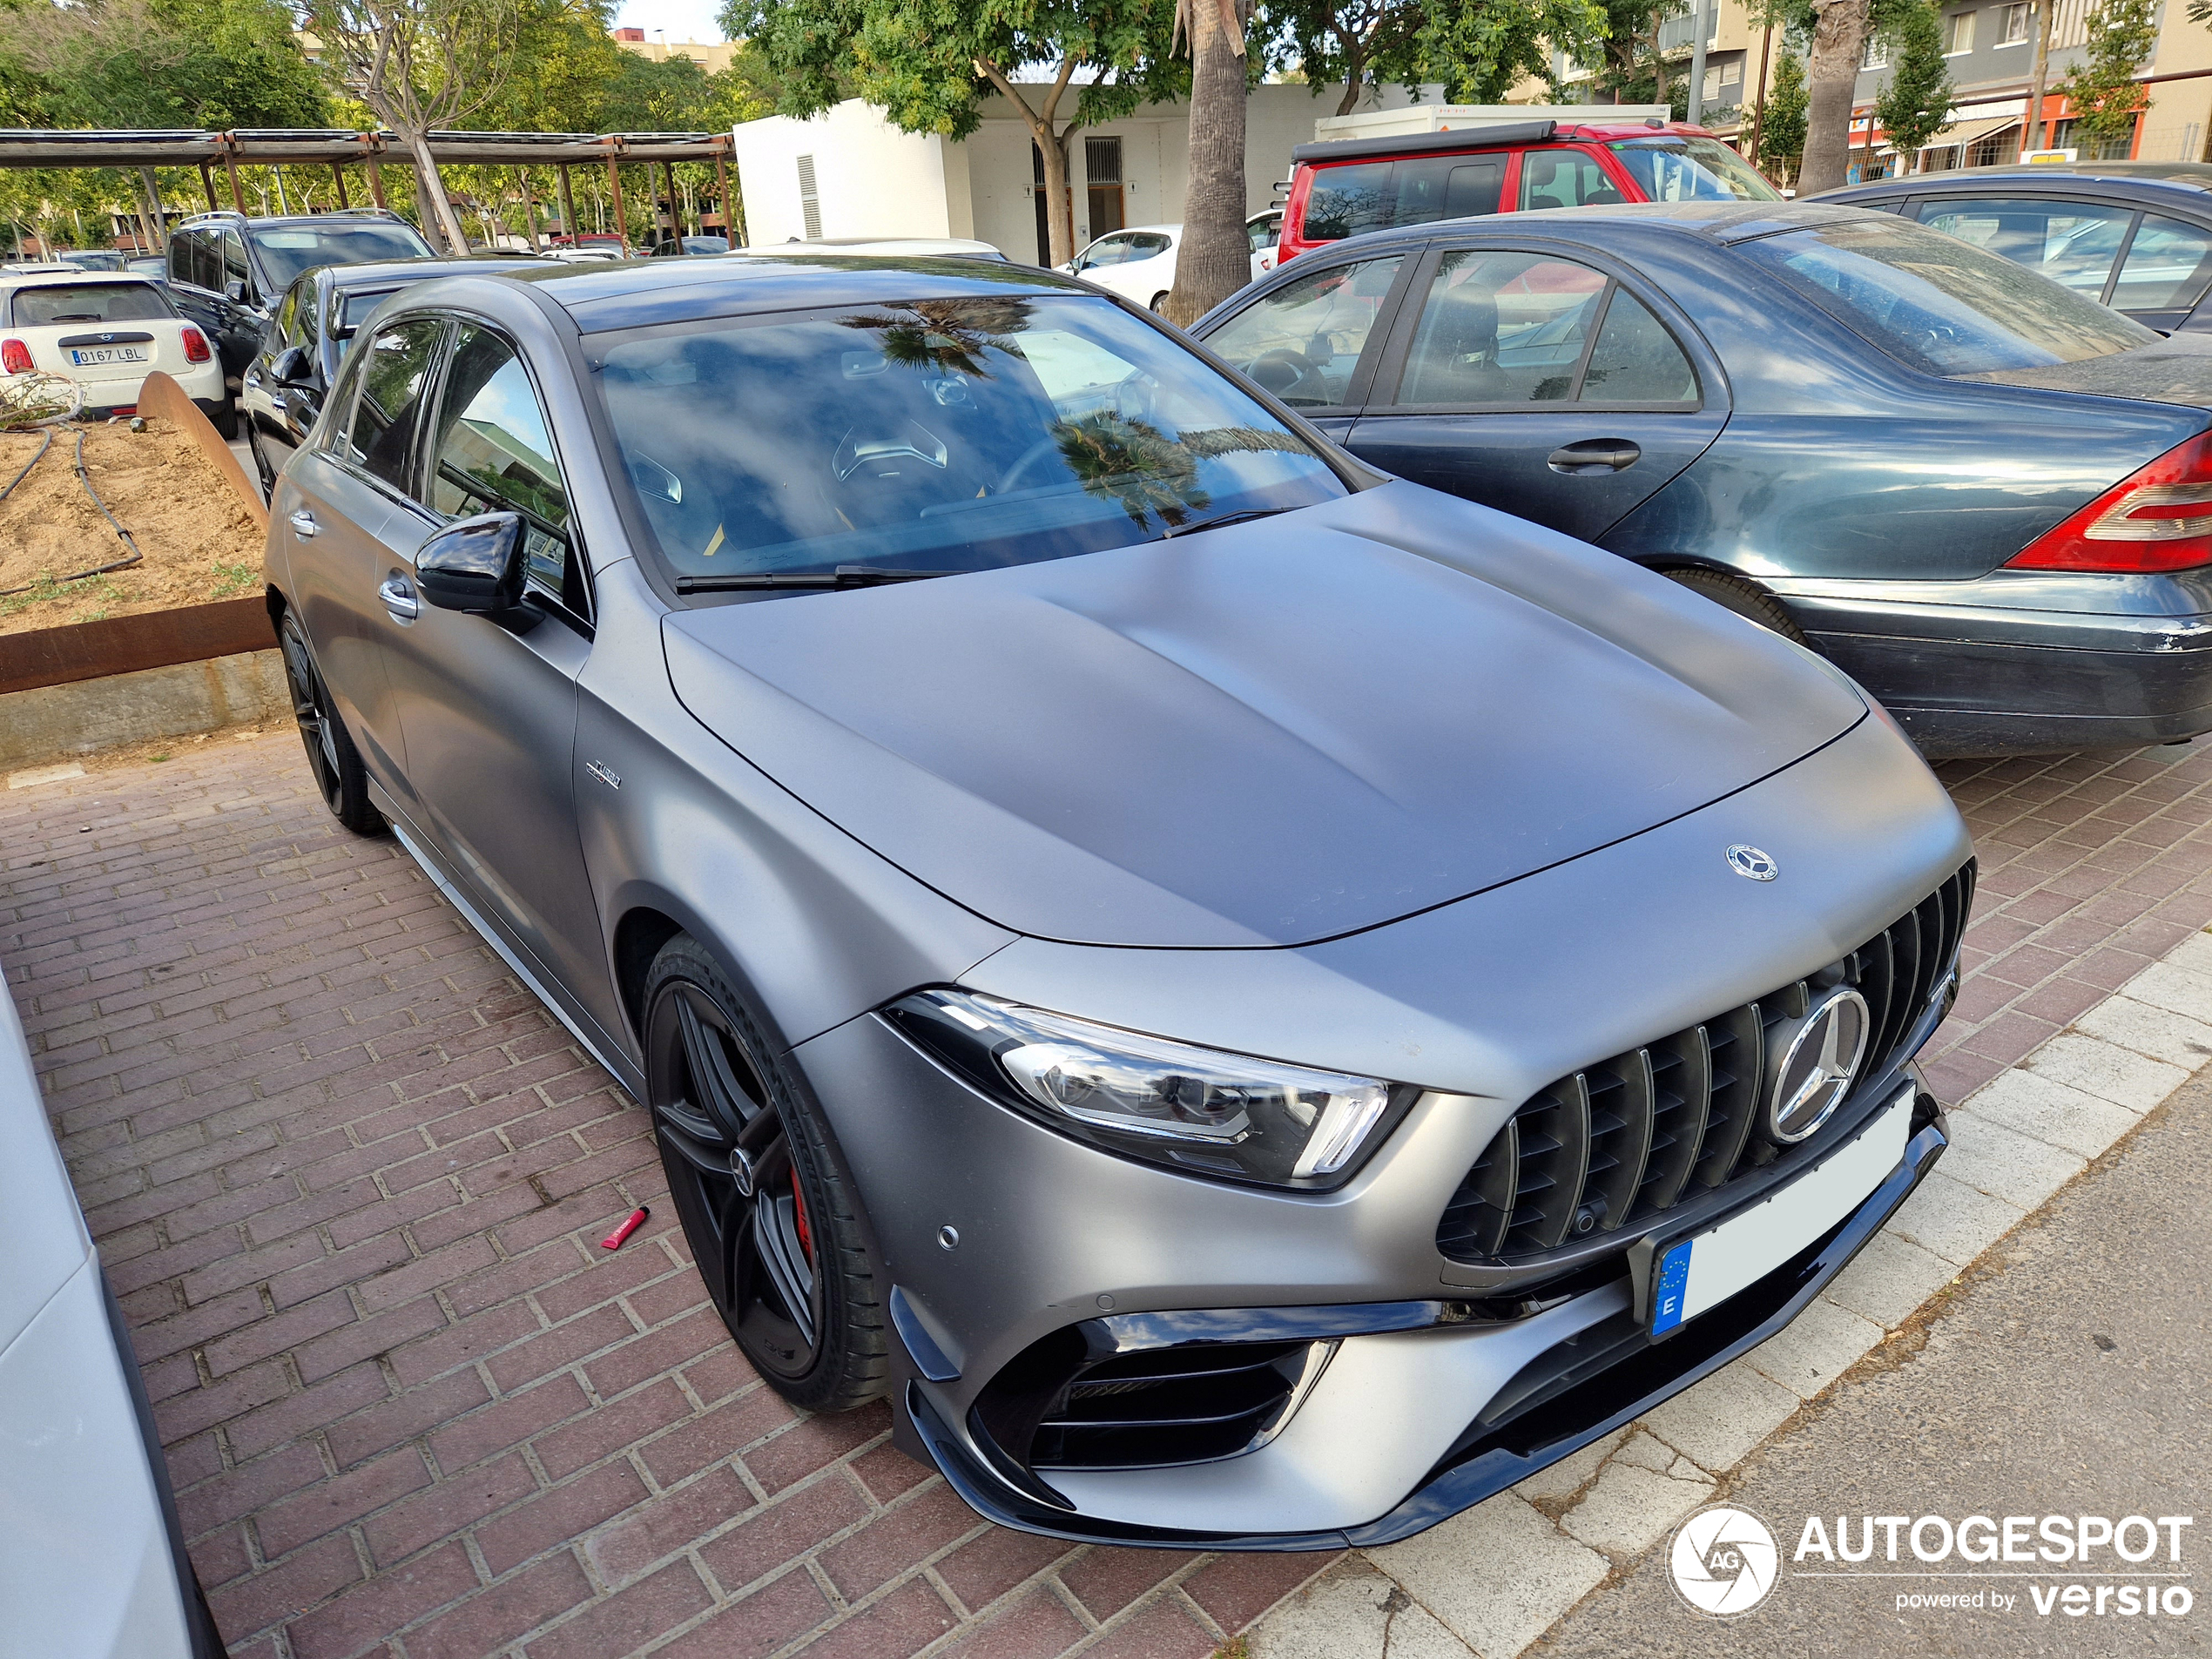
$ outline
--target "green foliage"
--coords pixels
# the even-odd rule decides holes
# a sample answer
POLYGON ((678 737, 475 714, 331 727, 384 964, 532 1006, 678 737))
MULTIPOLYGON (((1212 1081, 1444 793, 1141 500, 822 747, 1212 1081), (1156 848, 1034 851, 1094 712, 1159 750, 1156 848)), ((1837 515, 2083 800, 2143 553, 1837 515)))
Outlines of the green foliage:
POLYGON ((1760 122, 1760 139, 1756 161, 1771 176, 1780 179, 1793 172, 1804 146, 1810 98, 1803 63, 1795 54, 1784 51, 1777 60, 1771 87, 1760 122))
MULTIPOLYGON (((2075 107, 2075 132, 2098 147, 2122 143, 2131 136, 2137 111, 2144 103, 2143 87, 2133 78, 2141 64, 2149 58, 2158 38, 2157 9, 2153 0, 2105 0, 2089 15, 2086 56, 2060 86, 2075 107)), ((2188 13, 2195 23, 2212 21, 2212 4, 2206 0, 2191 0, 2188 13)))
POLYGON ((66 8, 41 4, 19 10, 15 38, 21 73, 0 78, 20 99, 29 98, 45 125, 112 127, 199 127, 323 125, 330 118, 324 83, 293 40, 291 15, 278 0, 86 0, 66 8))
POLYGON ((1315 90, 1339 89, 1340 112, 1348 112, 1368 85, 1444 84, 1447 100, 1495 104, 1524 77, 1551 82, 1553 47, 1586 59, 1595 54, 1607 27, 1603 0, 1264 0, 1250 33, 1278 62, 1297 65, 1315 90))
POLYGON ((805 118, 855 95, 882 106, 900 130, 965 138, 977 129, 982 101, 995 87, 985 64, 1008 81, 1082 66, 1093 78, 1076 87, 1072 126, 1085 126, 1124 116, 1146 98, 1175 97, 1188 87, 1188 64, 1169 52, 1173 10, 1170 0, 729 0, 718 17, 725 35, 758 43, 776 85, 778 112, 805 118))
MULTIPOLYGON (((1874 117, 1901 160, 1915 153, 1946 125, 1953 90, 1945 60, 1941 19, 1933 4, 1917 0, 1897 18, 1888 31, 1895 44, 1889 82, 1874 103, 1874 117)), ((2122 0, 2128 3, 2143 3, 2145 0, 2122 0)))
POLYGON ((1624 103, 1670 104, 1677 118, 1687 114, 1686 88, 1673 71, 1686 65, 1669 64, 1658 48, 1659 31, 1667 22, 1689 13, 1689 0, 1604 0, 1605 28, 1595 84, 1624 103))

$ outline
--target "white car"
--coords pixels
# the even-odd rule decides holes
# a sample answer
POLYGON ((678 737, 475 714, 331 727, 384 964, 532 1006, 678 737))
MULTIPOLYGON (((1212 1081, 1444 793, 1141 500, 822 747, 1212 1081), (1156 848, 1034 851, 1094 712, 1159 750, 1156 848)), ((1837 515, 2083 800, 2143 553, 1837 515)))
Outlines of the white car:
POLYGON ((134 409, 145 374, 158 369, 172 375, 211 419, 217 419, 228 402, 221 363, 202 329, 180 316, 164 287, 145 277, 120 272, 91 272, 59 264, 0 266, 0 374, 46 373, 79 382, 87 415, 98 416, 134 409))
MULTIPOLYGON (((1176 224, 1130 227, 1095 239, 1075 260, 1058 268, 1094 282, 1138 304, 1158 312, 1174 285, 1183 226, 1176 224)), ((1274 268, 1282 210, 1271 209, 1248 218, 1245 229, 1251 253, 1250 280, 1274 268)))
POLYGON ((53 1138, 13 1001, 0 994, 0 1212, 9 1222, 9 1262, 0 1278, 0 1653, 47 1659, 218 1659, 224 1650, 183 1546, 160 1448, 122 1318, 107 1291, 99 1260, 53 1138))
POLYGON ((805 241, 795 239, 782 244, 768 244, 743 249, 749 254, 792 254, 829 253, 840 255, 875 255, 905 257, 965 257, 1007 263, 1007 256, 992 244, 968 239, 900 238, 844 238, 805 241))

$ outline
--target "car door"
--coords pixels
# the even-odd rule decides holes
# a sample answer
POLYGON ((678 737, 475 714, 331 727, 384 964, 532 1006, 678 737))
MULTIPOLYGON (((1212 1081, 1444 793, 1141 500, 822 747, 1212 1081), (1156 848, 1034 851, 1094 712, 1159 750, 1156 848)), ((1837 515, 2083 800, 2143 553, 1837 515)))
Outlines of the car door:
POLYGON ((381 536, 382 646, 403 732, 416 824, 480 914, 529 959, 555 995, 589 995, 605 981, 599 924, 576 828, 572 786, 577 677, 590 651, 590 599, 569 511, 567 490, 541 400, 516 345, 488 322, 458 319, 442 357, 439 390, 419 444, 418 486, 387 523, 381 536), (527 615, 508 619, 439 610, 422 600, 415 582, 415 555, 445 524, 486 511, 516 511, 523 517, 530 565, 527 615))
POLYGON ((1348 435, 1371 378, 1372 358, 1381 344, 1410 256, 1401 251, 1358 260, 1311 253, 1298 262, 1297 277, 1266 289, 1244 308, 1209 328, 1204 344, 1339 442, 1348 435))
POLYGON ((236 229, 225 228, 217 240, 217 253, 221 265, 216 298, 217 346, 227 376, 238 380, 258 352, 269 315, 258 296, 243 238, 236 229))
POLYGON ((341 409, 272 493, 271 535, 291 575, 291 595, 315 652, 317 669, 376 780, 403 800, 407 792, 404 742, 382 646, 391 623, 377 592, 386 573, 381 533, 406 498, 423 404, 444 325, 435 319, 410 319, 381 330, 357 354, 359 361, 341 382, 341 409))
POLYGON ((213 232, 182 228, 172 234, 169 252, 169 287, 172 297, 185 317, 198 325, 212 341, 220 339, 219 295, 209 285, 219 269, 219 253, 213 245, 213 232))
POLYGON ((239 402, 248 425, 250 443, 272 479, 305 442, 321 406, 320 309, 322 299, 312 273, 294 282, 272 319, 260 347, 245 372, 239 402), (279 380, 276 371, 278 360, 294 349, 300 353, 293 381, 279 380))
POLYGON ((1683 346, 1687 326, 1661 320, 1653 302, 1592 261, 1531 248, 1444 246, 1423 259, 1376 369, 1374 385, 1347 441, 1352 451, 1386 470, 1592 541, 1681 472, 1711 443, 1726 421, 1726 393, 1716 367, 1700 343, 1701 369, 1683 346))

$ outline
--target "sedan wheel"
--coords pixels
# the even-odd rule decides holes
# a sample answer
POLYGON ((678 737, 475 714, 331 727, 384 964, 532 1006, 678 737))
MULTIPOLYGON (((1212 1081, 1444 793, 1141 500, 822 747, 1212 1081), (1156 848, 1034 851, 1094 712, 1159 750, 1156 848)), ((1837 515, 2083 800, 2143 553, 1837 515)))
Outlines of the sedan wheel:
POLYGON ((359 834, 374 835, 386 828, 385 820, 368 799, 367 775, 349 735, 330 705, 327 691, 318 672, 304 632, 295 615, 287 610, 278 630, 290 698, 312 774, 327 806, 343 826, 359 834))
POLYGON ((647 984, 645 1033, 648 1099, 672 1197, 709 1296, 746 1357, 779 1393, 810 1410, 835 1411, 859 1406, 880 1393, 886 1345, 851 1191, 837 1171, 813 1112, 781 1065, 759 1058, 773 1051, 725 976, 694 940, 679 936, 656 957, 647 984))

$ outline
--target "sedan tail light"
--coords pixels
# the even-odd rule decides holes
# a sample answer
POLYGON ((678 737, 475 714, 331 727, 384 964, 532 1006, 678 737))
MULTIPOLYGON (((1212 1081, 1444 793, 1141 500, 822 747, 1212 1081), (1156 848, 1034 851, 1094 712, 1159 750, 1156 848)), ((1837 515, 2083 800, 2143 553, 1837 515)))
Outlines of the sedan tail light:
POLYGON ((0 371, 10 374, 31 372, 35 367, 30 351, 26 343, 19 338, 10 337, 0 341, 0 371))
POLYGON ((188 323, 182 326, 182 341, 186 360, 191 364, 200 364, 207 362, 212 355, 210 346, 204 334, 194 325, 188 323))
POLYGON ((2134 574, 2176 571, 2212 563, 2212 431, 2184 442, 2116 484, 2008 560, 2008 568, 2066 571, 2134 574))

